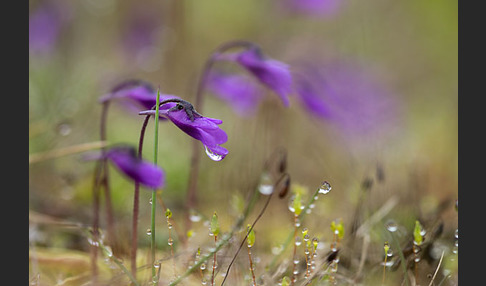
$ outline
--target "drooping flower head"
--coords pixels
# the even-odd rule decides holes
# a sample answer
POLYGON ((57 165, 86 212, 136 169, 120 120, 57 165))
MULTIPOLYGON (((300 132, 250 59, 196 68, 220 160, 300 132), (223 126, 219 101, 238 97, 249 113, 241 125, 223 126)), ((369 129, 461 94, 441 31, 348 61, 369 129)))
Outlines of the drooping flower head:
POLYGON ((217 96, 229 104, 238 115, 245 117, 254 114, 258 105, 263 98, 262 90, 255 84, 253 79, 246 75, 228 74, 224 74, 220 72, 212 71, 209 76, 206 83, 208 89, 217 96))
MULTIPOLYGON (((150 83, 140 80, 129 80, 119 84, 112 89, 111 92, 101 97, 100 102, 102 103, 113 100, 121 103, 128 109, 138 113, 140 110, 150 109, 156 105, 157 92, 150 83)), ((160 99, 161 101, 172 98, 179 98, 173 95, 161 94, 160 99)), ((169 108, 175 105, 175 103, 167 103, 166 108, 169 108)))
POLYGON ((165 175, 163 171, 159 166, 144 160, 138 157, 134 147, 127 145, 116 145, 104 151, 101 156, 96 157, 95 159, 107 159, 123 174, 132 180, 152 189, 160 188, 164 186, 165 182, 165 175))
POLYGON ((272 90, 279 96, 285 106, 289 107, 289 101, 288 97, 292 90, 292 78, 288 64, 266 57, 256 45, 235 55, 234 60, 256 77, 259 81, 272 90))
POLYGON ((398 114, 398 106, 392 93, 369 72, 357 65, 347 62, 331 62, 322 64, 306 65, 296 74, 295 87, 299 100, 306 109, 315 117, 333 124, 338 127, 341 132, 354 135, 372 134, 390 126, 396 121, 398 114))
MULTIPOLYGON (((175 105, 169 108, 165 107, 166 102, 161 101, 161 107, 159 111, 159 116, 164 116, 169 119, 180 129, 190 136, 200 141, 204 146, 207 154, 212 160, 219 161, 223 159, 228 154, 228 150, 220 146, 222 144, 226 142, 228 138, 224 130, 220 129, 218 125, 222 124, 222 120, 202 116, 194 108, 191 103, 181 99, 168 99, 169 103, 176 103, 175 105)), ((139 112, 142 115, 154 115, 156 111, 152 110, 139 112)))

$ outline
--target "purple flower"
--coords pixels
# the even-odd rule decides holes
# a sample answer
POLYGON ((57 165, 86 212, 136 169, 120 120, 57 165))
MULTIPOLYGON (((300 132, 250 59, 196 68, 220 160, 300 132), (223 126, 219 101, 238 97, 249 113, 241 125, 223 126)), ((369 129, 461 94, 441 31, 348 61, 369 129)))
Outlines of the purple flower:
POLYGON ((283 2, 286 8, 291 11, 315 16, 331 16, 335 14, 339 9, 343 3, 343 0, 287 0, 283 2))
POLYGON ((281 99, 284 105, 288 108, 289 104, 288 96, 292 91, 292 79, 288 64, 266 57, 262 54, 259 48, 255 46, 226 58, 234 60, 256 77, 260 82, 275 92, 281 99))
MULTIPOLYGON (((104 103, 111 100, 116 100, 124 105, 128 109, 138 113, 141 110, 153 108, 156 104, 157 91, 153 88, 151 84, 147 82, 139 80, 129 80, 117 85, 110 93, 105 95, 100 98, 100 102, 104 103)), ((160 94, 160 101, 166 100, 172 98, 180 98, 173 95, 160 94)), ((174 103, 168 103, 163 107, 168 108, 176 105, 174 103)))
POLYGON ((159 166, 144 160, 138 157, 134 148, 130 146, 121 145, 112 147, 104 152, 103 156, 95 159, 107 158, 124 174, 131 179, 143 185, 154 189, 163 187, 165 183, 165 176, 162 170, 159 166))
POLYGON ((359 67, 348 63, 339 63, 335 62, 321 65, 306 65, 300 73, 296 73, 295 88, 299 99, 303 106, 315 117, 338 126, 340 131, 351 135, 371 134, 390 126, 398 116, 398 106, 394 97, 377 79, 371 76, 369 71, 366 71, 359 67))
POLYGON ((262 91, 260 89, 251 78, 245 75, 233 75, 225 74, 213 71, 207 80, 207 88, 217 96, 227 102, 235 111, 239 116, 248 116, 253 114, 263 97, 262 91))
MULTIPOLYGON (((190 103, 184 100, 173 100, 178 103, 170 108, 166 108, 163 103, 159 112, 159 116, 164 116, 171 120, 176 126, 190 136, 200 141, 204 146, 207 154, 213 161, 220 161, 228 154, 228 150, 220 146, 222 144, 226 142, 228 138, 226 133, 218 127, 222 122, 222 120, 205 117, 198 113, 190 103)), ((141 111, 139 114, 144 115, 155 114, 155 110, 141 111)))
POLYGON ((29 50, 32 52, 39 52, 43 53, 51 51, 56 43, 60 32, 61 24, 61 18, 58 11, 54 5, 43 5, 36 9, 29 17, 29 50))

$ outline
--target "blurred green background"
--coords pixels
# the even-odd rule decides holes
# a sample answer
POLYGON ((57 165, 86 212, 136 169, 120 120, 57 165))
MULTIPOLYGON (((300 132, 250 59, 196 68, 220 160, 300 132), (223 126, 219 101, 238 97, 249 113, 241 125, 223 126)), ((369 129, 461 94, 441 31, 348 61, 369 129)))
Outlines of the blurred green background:
MULTIPOLYGON (((101 109, 98 99, 120 81, 133 78, 149 81, 163 93, 177 95, 189 101, 193 100, 197 82, 204 63, 217 46, 230 40, 243 39, 257 43, 268 56, 291 65, 301 60, 350 60, 365 70, 388 90, 399 111, 390 120, 393 124, 390 129, 363 134, 345 134, 331 122, 317 122, 292 95, 290 108, 285 108, 270 91, 254 117, 238 117, 227 104, 209 93, 205 94, 203 115, 221 119, 229 140, 223 145, 230 154, 221 162, 213 162, 202 153, 198 185, 199 211, 208 217, 216 210, 220 215, 223 230, 228 229, 235 218, 230 202, 236 194, 245 197, 259 176, 265 161, 278 146, 285 147, 288 153, 288 169, 293 183, 305 186, 312 192, 325 179, 334 187, 331 193, 318 201, 308 228, 326 239, 330 222, 339 217, 349 222, 360 195, 360 186, 365 178, 372 178, 376 183, 366 204, 371 213, 396 194, 401 201, 389 215, 410 229, 417 216, 435 212, 442 201, 450 202, 450 207, 441 216, 446 221, 444 233, 452 233, 457 226, 457 215, 453 212, 452 203, 457 199, 458 165, 458 5, 457 1, 420 1, 346 0, 333 15, 310 15, 285 8, 282 1, 271 0, 141 1, 89 0, 83 1, 31 1, 29 5, 29 19, 45 6, 51 9, 56 30, 50 32, 49 42, 38 47, 30 36, 29 70, 29 155, 36 154, 99 140, 99 124, 101 109), (385 180, 376 184, 377 168, 383 171, 385 180)), ((29 209, 34 212, 87 224, 91 223, 93 162, 84 162, 78 153, 35 162, 29 165, 29 209)), ((182 221, 182 217, 190 160, 192 139, 170 123, 162 122, 160 128, 158 163, 166 172, 167 184, 162 193, 165 204, 172 209, 176 221, 182 221)), ((119 233, 129 237, 133 196, 133 185, 116 171, 111 171, 113 204, 119 233)), ((112 106, 109 114, 107 136, 109 143, 137 143, 143 118, 112 106)), ((267 250, 278 233, 286 233, 292 218, 287 208, 287 200, 275 199, 256 228, 267 250)), ((87 250, 85 240, 63 232, 37 226, 34 244, 55 248, 87 250)), ((142 235, 149 223, 149 191, 141 190, 141 200, 140 229, 142 235)), ((151 161, 153 153, 153 125, 149 125, 143 157, 151 161)), ((149 240, 140 239, 140 245, 148 246, 149 240)), ((165 220, 161 213, 161 233, 165 220)))

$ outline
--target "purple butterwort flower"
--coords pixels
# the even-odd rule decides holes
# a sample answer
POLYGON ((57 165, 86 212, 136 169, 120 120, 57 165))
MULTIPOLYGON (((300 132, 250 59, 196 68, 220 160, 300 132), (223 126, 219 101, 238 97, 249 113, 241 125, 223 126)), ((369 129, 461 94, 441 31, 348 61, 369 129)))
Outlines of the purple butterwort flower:
POLYGON ((256 77, 259 81, 272 90, 279 96, 285 106, 288 107, 289 103, 288 95, 292 92, 292 78, 289 67, 287 64, 264 56, 261 51, 256 45, 236 54, 220 56, 220 58, 224 60, 234 60, 256 77))
POLYGON ((165 175, 162 169, 157 165, 142 159, 137 156, 135 148, 128 145, 117 145, 108 149, 103 153, 95 157, 87 158, 85 159, 101 159, 105 158, 112 162, 121 172, 131 179, 147 187, 155 189, 163 187, 165 183, 165 175))
POLYGON ((337 13, 343 3, 343 0, 285 0, 283 3, 287 9, 291 11, 309 15, 320 16, 331 16, 337 13))
POLYGON ((219 73, 221 72, 212 71, 209 76, 206 83, 207 88, 217 96, 227 102, 237 114, 244 117, 254 114, 259 103, 262 100, 263 96, 262 90, 257 86, 251 78, 245 75, 234 75, 219 73))
POLYGON ((346 63, 329 63, 321 65, 305 65, 301 72, 295 74, 295 87, 299 100, 308 111, 316 117, 336 125, 341 132, 356 135, 373 133, 393 124, 398 114, 398 106, 392 94, 368 72, 357 66, 346 63))
MULTIPOLYGON (((113 88, 111 92, 101 97, 99 101, 103 103, 110 100, 115 100, 123 104, 127 108, 137 113, 141 110, 146 109, 150 109, 156 105, 157 92, 150 83, 140 80, 130 80, 122 83, 113 88)), ((172 98, 180 98, 173 95, 160 94, 160 101, 172 98)), ((163 108, 169 108, 176 105, 175 103, 166 103, 163 108)), ((166 119, 162 117, 159 119, 166 119)))
MULTIPOLYGON (((165 108, 164 105, 168 103, 162 103, 159 112, 159 116, 164 116, 171 120, 176 126, 190 136, 200 141, 204 146, 207 154, 213 161, 220 161, 228 154, 228 150, 220 146, 222 144, 226 142, 228 138, 226 132, 219 128, 219 126, 222 122, 222 120, 201 116, 194 108, 191 103, 180 99, 172 101, 178 103, 170 108, 165 108)), ((155 114, 155 110, 141 111, 139 114, 144 115, 155 114)))
POLYGON ((32 52, 38 52, 43 53, 50 52, 54 47, 58 39, 60 33, 62 22, 60 7, 53 4, 45 4, 38 7, 29 17, 29 50, 32 52))

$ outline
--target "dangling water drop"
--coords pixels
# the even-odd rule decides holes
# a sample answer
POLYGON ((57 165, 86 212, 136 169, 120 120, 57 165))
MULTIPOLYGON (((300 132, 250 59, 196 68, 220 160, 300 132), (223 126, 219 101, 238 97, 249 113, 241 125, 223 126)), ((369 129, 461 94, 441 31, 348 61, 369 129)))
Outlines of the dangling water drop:
POLYGON ((217 154, 208 149, 207 146, 203 146, 205 147, 205 151, 209 158, 213 160, 214 161, 221 161, 224 157, 221 155, 217 154))
POLYGON ((260 182, 258 188, 259 192, 264 195, 268 195, 272 194, 274 190, 273 185, 270 174, 267 172, 262 173, 262 174, 260 178, 260 182))
POLYGON ((387 222, 385 226, 388 231, 390 232, 394 232, 398 230, 398 226, 396 222, 392 220, 391 220, 387 222))
POLYGON ((146 234, 150 236, 152 233, 151 229, 149 227, 146 232, 146 234))
POLYGON ((319 188, 318 193, 323 194, 328 194, 331 190, 332 188, 330 184, 328 183, 330 182, 324 181, 319 188))

